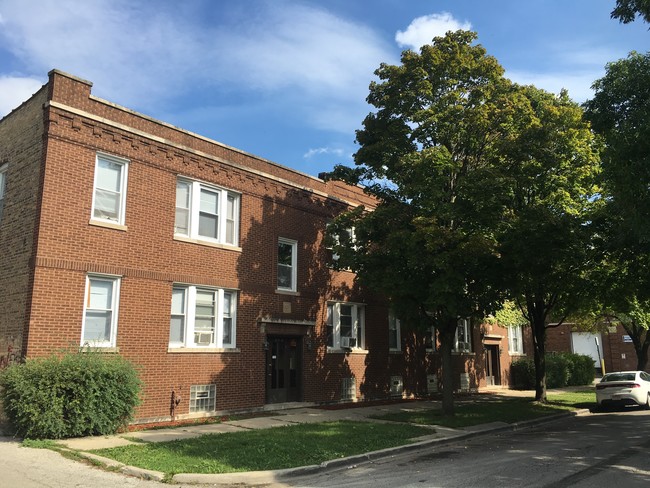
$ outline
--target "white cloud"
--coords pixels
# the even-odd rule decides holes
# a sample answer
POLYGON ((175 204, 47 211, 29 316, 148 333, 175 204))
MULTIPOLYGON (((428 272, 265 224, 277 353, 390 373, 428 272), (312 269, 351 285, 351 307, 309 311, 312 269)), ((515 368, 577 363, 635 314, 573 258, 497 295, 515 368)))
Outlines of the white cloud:
POLYGON ((433 14, 416 18, 411 23, 405 31, 398 31, 395 36, 395 40, 400 47, 417 50, 422 46, 430 43, 434 37, 443 36, 449 31, 464 30, 471 30, 472 26, 469 22, 461 22, 455 19, 450 13, 444 12, 437 14, 433 14))
POLYGON ((43 82, 34 78, 24 77, 0 76, 0 118, 7 114, 29 98, 42 87, 43 82))
POLYGON ((310 159, 315 156, 320 155, 333 155, 339 157, 345 156, 345 151, 339 148, 319 147, 321 148, 315 148, 309 149, 307 153, 303 154, 305 159, 310 159))
POLYGON ((286 1, 262 2, 250 8, 213 2, 194 3, 172 2, 138 2, 131 0, 95 0, 88 2, 73 0, 0 0, 0 8, 4 24, 0 32, 0 43, 23 64, 22 70, 40 76, 55 67, 93 82, 93 94, 150 114, 172 100, 191 93, 196 98, 225 97, 231 92, 247 99, 246 92, 284 100, 302 118, 317 127, 341 131, 341 117, 348 119, 345 128, 358 124, 367 110, 364 101, 374 71, 382 61, 392 62, 392 48, 368 27, 338 17, 323 9, 286 1), (220 22, 224 12, 228 13, 227 21, 220 22))

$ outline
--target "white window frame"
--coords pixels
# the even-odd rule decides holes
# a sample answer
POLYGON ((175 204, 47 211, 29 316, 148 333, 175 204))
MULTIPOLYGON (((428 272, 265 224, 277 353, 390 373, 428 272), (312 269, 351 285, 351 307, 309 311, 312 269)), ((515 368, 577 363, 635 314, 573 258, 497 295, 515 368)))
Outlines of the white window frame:
POLYGON ((237 291, 204 286, 181 284, 174 284, 172 288, 172 301, 170 319, 170 333, 169 348, 191 348, 202 349, 206 348, 229 349, 236 349, 236 331, 237 291), (213 329, 212 336, 209 343, 203 344, 195 342, 196 314, 197 292, 212 293, 214 302, 213 329), (171 334, 172 320, 182 315, 183 319, 182 341, 171 341, 171 334), (173 294, 175 290, 184 290, 183 307, 183 313, 179 314, 173 307, 173 294), (230 342, 224 340, 225 324, 230 320, 230 342), (230 310, 226 310, 226 297, 230 297, 230 310))
POLYGON ((388 318, 388 326, 389 342, 388 340, 389 347, 389 351, 394 351, 396 352, 401 351, 401 323, 400 319, 396 317, 394 313, 391 311, 388 318), (391 338, 394 334, 395 340, 395 346, 391 345, 391 338))
POLYGON ((470 319, 464 318, 459 319, 454 338, 454 343, 453 352, 468 353, 472 352, 471 327, 470 319), (463 335, 466 340, 464 341, 460 341, 459 338, 461 334, 463 335))
POLYGON ((298 245, 297 241, 280 237, 278 238, 277 251, 277 260, 276 258, 277 265, 276 269, 277 275, 277 291, 297 292, 298 245), (280 262, 280 245, 287 245, 291 247, 291 264, 289 265, 280 262), (290 286, 280 286, 280 270, 282 267, 289 268, 291 280, 290 286))
POLYGON ((523 329, 522 325, 517 325, 508 327, 508 337, 509 353, 515 355, 521 355, 524 353, 523 348, 523 329))
POLYGON ((116 341, 118 324, 119 308, 119 299, 121 284, 121 278, 118 276, 108 275, 90 274, 86 276, 86 284, 85 288, 81 340, 81 346, 100 347, 104 348, 109 347, 116 347, 116 341), (109 340, 98 340, 86 339, 87 314, 95 309, 90 308, 91 286, 93 282, 103 282, 112 283, 110 308, 105 310, 111 313, 109 340))
POLYGON ((350 349, 361 350, 365 350, 365 304, 349 302, 334 302, 332 301, 327 303, 327 313, 326 330, 328 338, 328 350, 339 350, 343 349, 341 346, 341 306, 348 306, 352 307, 351 313, 352 321, 351 327, 352 327, 351 337, 356 338, 356 345, 350 349))
POLYGON ((0 222, 2 222, 3 215, 4 211, 5 195, 6 189, 6 179, 8 167, 8 163, 4 163, 6 164, 0 165, 0 222))
MULTIPOLYGON (((330 245, 325 248, 331 251, 331 260, 332 264, 336 264, 340 258, 340 256, 334 252, 334 246, 340 244, 341 239, 340 234, 332 235, 334 241, 333 245, 330 245)), ((353 243, 353 249, 356 249, 356 235, 355 226, 344 229, 348 235, 349 240, 353 243)), ((328 227, 332 224, 329 222, 328 227)))
POLYGON ((91 214, 91 220, 112 224, 125 225, 126 205, 127 187, 129 160, 108 154, 96 152, 95 171, 93 186, 93 194, 91 214), (97 216, 95 212, 99 211, 96 207, 97 193, 101 189, 97 187, 100 162, 107 162, 119 165, 122 167, 120 175, 120 184, 118 202, 117 216, 115 219, 107 217, 97 216))
POLYGON ((174 230, 174 235, 204 242, 238 247, 239 241, 240 207, 241 195, 237 192, 188 178, 178 176, 176 184, 177 191, 180 184, 189 185, 189 198, 188 207, 179 207, 178 197, 176 197, 175 206, 176 212, 174 230), (201 207, 201 190, 217 194, 217 237, 212 237, 199 234, 201 207), (177 220, 179 210, 187 210, 187 232, 178 231, 177 220), (232 236, 228 235, 229 222, 232 229, 232 236), (232 216, 227 212, 232 208, 232 216))
POLYGON ((427 352, 436 352, 438 348, 437 343, 436 330, 434 326, 430 326, 426 331, 425 343, 427 352))

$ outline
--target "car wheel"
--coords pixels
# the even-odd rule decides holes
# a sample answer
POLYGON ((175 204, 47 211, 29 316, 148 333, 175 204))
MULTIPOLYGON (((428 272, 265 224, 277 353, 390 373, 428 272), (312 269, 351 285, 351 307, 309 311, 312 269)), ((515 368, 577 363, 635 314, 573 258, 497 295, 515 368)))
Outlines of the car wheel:
POLYGON ((650 410, 650 391, 647 396, 646 403, 644 406, 646 410, 650 410))

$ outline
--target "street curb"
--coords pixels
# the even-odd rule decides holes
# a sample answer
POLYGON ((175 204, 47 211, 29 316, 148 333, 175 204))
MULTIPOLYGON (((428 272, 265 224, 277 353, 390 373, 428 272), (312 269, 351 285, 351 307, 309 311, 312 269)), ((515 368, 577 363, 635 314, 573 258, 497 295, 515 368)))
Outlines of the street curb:
POLYGON ((172 483, 227 485, 238 484, 261 485, 293 478, 345 467, 352 468, 359 464, 384 458, 430 446, 443 446, 467 439, 500 432, 524 430, 541 424, 556 421, 567 417, 584 415, 590 413, 590 409, 581 409, 547 416, 536 419, 507 424, 487 429, 469 432, 463 432, 458 435, 434 439, 429 439, 404 445, 328 461, 319 464, 278 470, 217 474, 176 474, 171 479, 172 483))

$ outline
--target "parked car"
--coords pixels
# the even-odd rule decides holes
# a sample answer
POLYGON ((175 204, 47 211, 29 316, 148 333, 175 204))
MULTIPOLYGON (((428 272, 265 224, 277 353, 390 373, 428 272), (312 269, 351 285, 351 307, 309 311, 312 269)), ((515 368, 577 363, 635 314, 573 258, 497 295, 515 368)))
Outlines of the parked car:
POLYGON ((650 374, 643 371, 624 371, 622 372, 614 372, 605 374, 596 386, 596 396, 598 407, 635 405, 650 408, 650 374))

